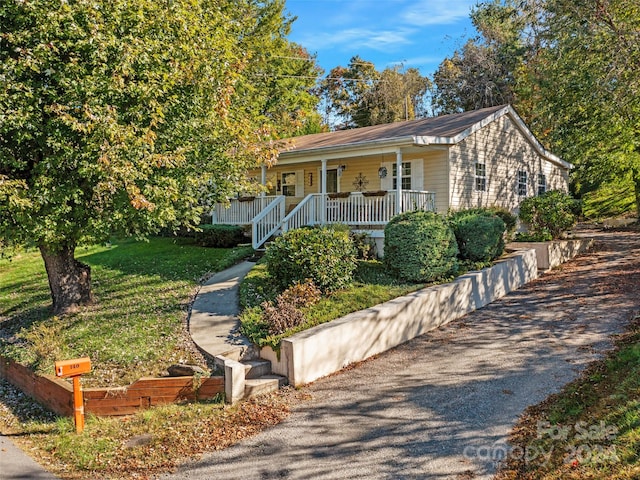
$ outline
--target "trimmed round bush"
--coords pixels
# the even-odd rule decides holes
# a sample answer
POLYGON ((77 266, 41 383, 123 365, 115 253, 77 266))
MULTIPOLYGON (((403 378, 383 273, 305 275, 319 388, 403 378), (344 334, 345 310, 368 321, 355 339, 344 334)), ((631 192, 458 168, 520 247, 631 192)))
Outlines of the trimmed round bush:
POLYGON ((266 250, 265 257, 268 272, 282 290, 297 282, 304 283, 309 279, 324 293, 341 289, 351 284, 353 280, 353 274, 357 266, 356 251, 347 231, 343 231, 326 228, 302 228, 289 231, 276 239, 266 250))
POLYGON ((573 227, 577 220, 576 213, 578 202, 569 195, 561 191, 554 190, 535 197, 528 197, 521 202, 519 216, 523 223, 527 226, 529 237, 533 238, 539 241, 546 241, 560 238, 563 232, 573 227))
POLYGON ((471 210, 457 212, 451 216, 450 220, 457 242, 461 259, 476 262, 488 262, 500 256, 504 250, 504 235, 506 227, 502 219, 486 210, 484 211, 471 210))
POLYGON ((416 211, 403 213, 392 218, 385 228, 384 262, 391 273, 401 280, 412 282, 429 282, 448 277, 457 273, 458 265, 457 257, 458 249, 454 234, 446 219, 434 212, 416 211))

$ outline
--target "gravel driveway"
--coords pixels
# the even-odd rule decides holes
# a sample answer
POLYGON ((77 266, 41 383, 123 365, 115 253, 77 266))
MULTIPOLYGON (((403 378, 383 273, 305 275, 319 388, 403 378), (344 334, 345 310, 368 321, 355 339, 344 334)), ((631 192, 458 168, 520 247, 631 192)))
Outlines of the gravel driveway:
POLYGON ((198 462, 188 464, 165 479, 404 479, 488 479, 495 473, 496 461, 504 457, 508 433, 525 407, 539 402, 577 376, 581 369, 611 345, 609 335, 621 331, 640 306, 640 233, 593 233, 597 240, 595 250, 550 273, 494 303, 436 331, 424 335, 360 365, 305 387, 313 399, 299 403, 289 418, 281 424, 224 451, 208 454, 198 462))

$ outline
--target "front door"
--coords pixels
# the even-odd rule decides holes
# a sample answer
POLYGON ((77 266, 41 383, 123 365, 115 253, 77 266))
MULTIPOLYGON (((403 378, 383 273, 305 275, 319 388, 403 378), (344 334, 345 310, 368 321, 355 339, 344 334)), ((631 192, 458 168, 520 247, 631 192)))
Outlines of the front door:
POLYGON ((327 170, 326 174, 327 182, 327 186, 326 193, 336 193, 338 190, 338 174, 337 169, 330 169, 332 170, 327 170))

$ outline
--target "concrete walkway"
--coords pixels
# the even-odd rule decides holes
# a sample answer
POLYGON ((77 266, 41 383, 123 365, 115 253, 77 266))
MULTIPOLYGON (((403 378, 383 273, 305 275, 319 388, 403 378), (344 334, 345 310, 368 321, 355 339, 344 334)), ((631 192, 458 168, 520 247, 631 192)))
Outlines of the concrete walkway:
POLYGON ((590 362, 611 346, 610 335, 620 331, 638 311, 640 300, 640 233, 616 233, 599 235, 595 252, 581 257, 497 301, 445 327, 418 338, 348 371, 320 380, 305 389, 313 399, 299 403, 286 421, 230 448, 208 454, 200 461, 187 464, 164 479, 242 479, 246 478, 327 479, 490 479, 508 448, 506 438, 525 407, 538 403, 573 379, 590 362))
POLYGON ((53 480, 58 478, 46 470, 27 455, 23 451, 13 444, 9 437, 0 435, 0 479, 5 480, 32 479, 43 480, 53 480))
POLYGON ((193 304, 189 319, 189 330, 193 340, 199 348, 212 356, 222 355, 237 360, 251 350, 251 344, 239 334, 238 308, 238 296, 239 284, 255 263, 245 261, 212 276, 200 289, 193 304))

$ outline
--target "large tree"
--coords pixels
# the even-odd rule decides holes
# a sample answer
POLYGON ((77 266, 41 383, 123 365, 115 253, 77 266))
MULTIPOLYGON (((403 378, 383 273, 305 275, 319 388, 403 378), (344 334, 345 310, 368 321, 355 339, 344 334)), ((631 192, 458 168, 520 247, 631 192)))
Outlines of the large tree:
POLYGON ((90 268, 74 258, 75 249, 81 242, 100 241, 114 233, 143 236, 164 227, 197 224, 206 201, 220 200, 246 185, 246 169, 274 160, 275 150, 268 141, 277 136, 276 120, 268 115, 278 108, 263 101, 269 96, 257 90, 253 95, 239 95, 237 91, 249 89, 263 45, 280 41, 286 52, 283 1, 227 0, 79 0, 71 2, 52 0, 6 0, 0 6, 0 245, 29 244, 39 247, 47 270, 55 313, 62 313, 91 300, 90 268))
POLYGON ((619 182, 630 177, 635 185, 636 204, 640 213, 640 4, 635 0, 597 0, 590 2, 575 2, 568 0, 546 0, 546 14, 540 17, 539 33, 540 47, 528 60, 525 76, 521 81, 523 91, 521 97, 529 102, 526 111, 539 135, 567 160, 576 164, 574 180, 578 192, 582 193, 608 182, 619 182))
POLYGON ((350 61, 347 67, 338 66, 331 70, 321 84, 320 91, 325 100, 327 112, 330 118, 338 119, 339 127, 344 128, 361 127, 410 119, 425 115, 426 111, 426 96, 431 85, 429 79, 421 75, 417 69, 410 68, 403 72, 399 67, 378 71, 372 63, 355 56, 350 61))
POLYGON ((514 103, 516 75, 523 62, 529 46, 523 34, 528 10, 523 10, 516 0, 493 0, 475 6, 471 14, 471 20, 478 32, 477 36, 467 41, 464 46, 440 64, 434 75, 434 106, 439 113, 452 113, 473 110, 508 103, 514 103))
POLYGON ((317 65, 315 56, 310 54, 304 47, 288 40, 288 36, 295 18, 284 15, 284 0, 278 0, 263 4, 260 12, 261 20, 252 31, 251 37, 246 40, 247 50, 250 60, 242 75, 243 81, 235 88, 245 116, 261 118, 269 124, 274 125, 278 138, 285 138, 315 132, 322 128, 320 115, 317 110, 319 100, 314 90, 318 77, 322 75, 322 69, 317 65))

